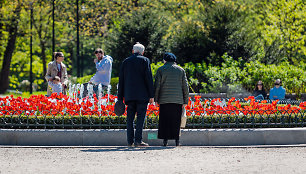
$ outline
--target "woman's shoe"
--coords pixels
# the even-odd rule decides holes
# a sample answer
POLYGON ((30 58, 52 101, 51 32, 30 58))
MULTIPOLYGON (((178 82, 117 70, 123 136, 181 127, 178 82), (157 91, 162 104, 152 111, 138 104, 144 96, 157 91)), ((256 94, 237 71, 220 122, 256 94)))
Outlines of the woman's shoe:
POLYGON ((167 146, 168 145, 168 141, 169 140, 165 139, 163 141, 163 146, 167 146))
POLYGON ((181 145, 179 141, 180 140, 175 140, 175 142, 176 146, 180 146, 181 145))
POLYGON ((149 145, 149 144, 144 142, 136 143, 135 141, 134 146, 137 147, 148 147, 149 145))

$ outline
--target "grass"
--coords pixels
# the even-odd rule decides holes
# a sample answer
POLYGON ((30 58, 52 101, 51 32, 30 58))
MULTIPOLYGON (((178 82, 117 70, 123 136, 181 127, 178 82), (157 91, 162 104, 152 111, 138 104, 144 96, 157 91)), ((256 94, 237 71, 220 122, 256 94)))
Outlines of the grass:
POLYGON ((32 95, 40 95, 38 94, 46 95, 47 93, 47 91, 35 91, 35 93, 34 91, 31 95, 30 92, 22 92, 22 94, 17 93, 13 92, 6 93, 2 96, 6 96, 13 95, 15 97, 19 97, 19 96, 23 98, 28 98, 32 95))

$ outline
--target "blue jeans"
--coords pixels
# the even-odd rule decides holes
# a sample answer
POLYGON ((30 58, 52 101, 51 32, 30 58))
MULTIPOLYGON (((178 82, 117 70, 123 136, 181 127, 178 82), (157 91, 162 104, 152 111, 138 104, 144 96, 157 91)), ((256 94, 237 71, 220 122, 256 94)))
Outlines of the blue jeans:
MULTIPOLYGON (((99 93, 98 89, 98 85, 94 85, 93 87, 93 91, 96 95, 96 96, 98 99, 99 95, 98 91, 99 93)), ((102 91, 102 96, 103 96, 107 94, 107 89, 108 87, 104 85, 102 85, 102 89, 101 93, 102 91)))
POLYGON ((149 103, 140 103, 135 101, 128 103, 127 112, 127 141, 129 145, 133 144, 134 142, 137 143, 141 143, 142 139, 142 133, 144 124, 145 116, 146 118, 147 104, 149 103), (136 131, 134 136, 134 126, 133 126, 135 115, 137 112, 136 131), (135 138, 135 142, 134 140, 135 138))
POLYGON ((264 100, 264 98, 262 94, 260 94, 253 99, 257 100, 264 100))
MULTIPOLYGON (((83 86, 84 84, 84 89, 82 98, 84 98, 88 95, 88 91, 87 89, 88 83, 84 83, 83 86)), ((97 98, 99 97, 98 90, 98 85, 93 85, 93 93, 95 93, 97 98)), ((103 97, 107 92, 107 90, 108 86, 102 85, 102 92, 103 94, 102 93, 103 97)))

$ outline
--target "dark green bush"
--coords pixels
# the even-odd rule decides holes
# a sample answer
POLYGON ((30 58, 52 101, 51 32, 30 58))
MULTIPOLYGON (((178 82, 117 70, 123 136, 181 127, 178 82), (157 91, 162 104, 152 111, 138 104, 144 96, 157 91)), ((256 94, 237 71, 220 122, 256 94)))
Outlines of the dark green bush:
POLYGON ((124 16, 117 21, 113 31, 107 36, 107 40, 106 49, 110 51, 110 55, 114 58, 114 63, 113 68, 119 70, 121 64, 124 59, 128 57, 132 54, 132 48, 135 43, 139 42, 145 46, 145 51, 144 56, 148 57, 153 61, 160 59, 161 55, 162 43, 161 45, 162 38, 165 34, 167 30, 168 25, 163 16, 159 15, 160 14, 149 9, 139 9, 141 10, 134 11, 129 15, 124 16))
MULTIPOLYGON (((23 115, 21 116, 0 116, 0 128, 32 128, 36 129, 43 128, 51 129, 55 128, 59 129, 63 128, 92 129, 126 129, 126 116, 102 116, 94 115, 72 116, 68 115, 62 116, 27 116, 23 115)), ((229 115, 222 114, 202 116, 193 115, 187 117, 187 123, 186 128, 194 129, 195 128, 249 128, 282 127, 298 127, 305 126, 306 118, 304 117, 305 111, 300 111, 300 113, 294 114, 284 114, 278 113, 270 115, 255 115, 251 114, 245 115, 229 115)), ((159 117, 154 115, 152 116, 148 116, 145 122, 145 128, 150 129, 154 129, 158 128, 159 117)))

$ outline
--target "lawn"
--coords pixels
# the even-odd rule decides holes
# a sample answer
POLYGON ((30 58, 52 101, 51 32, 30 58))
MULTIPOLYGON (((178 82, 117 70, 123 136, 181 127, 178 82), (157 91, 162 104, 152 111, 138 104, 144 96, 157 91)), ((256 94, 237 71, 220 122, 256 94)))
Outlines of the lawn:
POLYGON ((32 95, 41 95, 39 94, 46 95, 47 93, 47 91, 36 91, 31 94, 29 93, 31 92, 22 92, 21 94, 17 91, 15 92, 7 92, 4 94, 0 96, 0 97, 4 96, 13 95, 15 97, 19 97, 19 96, 23 98, 28 98, 32 95))

